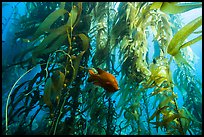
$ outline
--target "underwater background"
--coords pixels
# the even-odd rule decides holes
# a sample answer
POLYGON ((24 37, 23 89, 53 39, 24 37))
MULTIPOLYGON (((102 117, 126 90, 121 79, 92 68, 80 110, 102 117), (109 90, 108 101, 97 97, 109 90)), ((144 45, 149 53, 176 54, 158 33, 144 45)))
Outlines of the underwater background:
POLYGON ((9 135, 13 134, 78 135, 202 135, 202 2, 196 2, 74 2, 2 2, 2 128, 3 134, 9 135), (112 80, 112 75, 117 79, 119 90, 113 92, 109 90, 114 83, 104 84, 104 79, 112 80), (94 79, 93 83, 87 82, 91 76, 90 69, 100 79, 94 79), (111 74, 102 78, 100 69, 111 74))

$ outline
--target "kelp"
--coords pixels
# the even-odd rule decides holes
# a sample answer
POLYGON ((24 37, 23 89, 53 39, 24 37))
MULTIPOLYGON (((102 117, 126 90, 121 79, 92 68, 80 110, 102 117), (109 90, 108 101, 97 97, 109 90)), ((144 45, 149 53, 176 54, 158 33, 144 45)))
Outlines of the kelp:
POLYGON ((179 53, 180 49, 190 46, 190 45, 195 43, 196 42, 197 42, 202 39, 202 35, 195 38, 189 41, 184 43, 184 42, 188 36, 194 32, 197 28, 201 26, 202 22, 202 17, 199 17, 195 19, 186 25, 181 29, 177 32, 171 40, 168 46, 167 51, 167 52, 173 56, 174 56, 174 57, 176 61, 179 65, 182 63, 186 64, 187 65, 192 68, 190 64, 186 61, 186 59, 182 57, 181 53, 180 52, 179 53))
POLYGON ((89 44, 90 40, 89 39, 86 35, 82 33, 83 34, 80 34, 78 35, 82 41, 82 47, 85 52, 89 47, 89 44))
POLYGON ((50 14, 49 15, 41 24, 33 35, 33 38, 29 39, 24 39, 24 41, 31 42, 37 38, 41 35, 47 33, 45 32, 51 33, 45 38, 44 38, 42 42, 37 46, 36 46, 32 52, 32 61, 35 65, 38 62, 36 58, 44 54, 51 52, 55 50, 64 43, 63 43, 65 39, 65 35, 63 36, 64 33, 70 33, 73 31, 74 24, 76 24, 77 17, 79 17, 80 13, 80 12, 76 6, 73 6, 73 8, 69 14, 69 18, 66 24, 61 26, 56 29, 52 29, 51 26, 55 23, 58 18, 68 12, 68 11, 64 9, 60 9, 56 10, 50 14), (46 50, 47 46, 53 42, 53 40, 56 40, 52 45, 53 46, 49 46, 49 49, 46 50), (55 39, 59 39, 57 40, 55 39), (67 31, 68 29, 68 32, 67 31))
POLYGON ((31 42, 37 38, 45 32, 49 30, 51 26, 60 16, 64 15, 67 11, 64 9, 59 9, 57 10, 56 10, 50 14, 49 15, 41 24, 33 35, 34 36, 30 39, 26 39, 23 41, 31 42))
MULTIPOLYGON (((38 42, 39 44, 33 48, 29 48, 26 52, 19 54, 22 59, 28 52, 32 52, 32 57, 28 59, 24 63, 20 62, 23 65, 27 63, 33 63, 35 67, 39 63, 36 58, 42 58, 47 62, 40 64, 43 73, 46 72, 46 76, 45 74, 43 80, 36 85, 36 90, 30 89, 30 86, 33 87, 36 81, 31 81, 27 82, 29 86, 27 91, 20 94, 20 98, 16 100, 16 104, 8 105, 14 107, 25 97, 21 94, 25 94, 27 101, 31 100, 32 106, 34 105, 37 100, 42 107, 43 101, 50 109, 51 118, 56 116, 55 112, 56 113, 59 105, 64 106, 66 99, 70 98, 69 91, 65 98, 61 98, 61 94, 63 94, 63 88, 67 88, 76 78, 78 73, 78 69, 84 53, 88 50, 89 46, 89 39, 86 34, 79 33, 79 36, 76 31, 73 35, 78 35, 81 41, 73 41, 71 40, 73 36, 72 33, 73 29, 77 24, 80 20, 80 16, 82 8, 82 4, 78 2, 78 7, 73 5, 68 19, 67 24, 61 26, 57 28, 52 28, 52 25, 57 23, 57 19, 69 12, 64 9, 60 9, 56 10, 50 14, 46 18, 40 25, 37 30, 33 35, 31 39, 27 39, 27 42, 37 41, 37 38, 44 34, 44 39, 43 37, 39 38, 42 39, 41 42, 38 42), (77 46, 83 50, 76 56, 72 55, 66 53, 66 49, 63 45, 69 43, 69 47, 73 47, 73 42, 80 44, 82 44, 77 46), (40 92, 39 86, 41 86, 44 82, 44 95, 39 98, 33 98, 32 94, 38 91, 37 96, 40 92), (61 62, 61 58, 56 57, 56 55, 67 58, 67 64, 70 64, 71 68, 65 67, 66 61, 65 63, 61 62), (67 75, 72 75, 70 82, 71 83, 67 83, 67 75), (61 100, 65 100, 63 104, 61 104, 61 100), (47 56, 50 54, 46 61, 45 56, 47 56), (45 33, 50 33, 47 37, 45 33), (33 62, 28 62, 31 58, 33 62), (70 73, 70 68, 74 72, 70 73), (66 73, 63 68, 68 70, 66 73), (66 43, 67 37, 68 35, 68 42, 66 43), (55 59, 51 61, 51 58, 55 58, 55 59), (50 73, 53 76, 49 77, 50 73)), ((15 94, 20 90, 22 86, 25 86, 26 82, 16 88, 14 93, 11 95, 13 104, 15 94)), ((23 115, 25 113, 29 112, 32 108, 28 109, 24 109, 23 105, 19 110, 19 115, 23 115), (25 110, 20 112, 20 109, 25 110)), ((38 79, 42 80, 42 75, 36 75, 35 80, 38 79)), ((61 117, 59 116, 56 124, 57 125, 61 117)), ((54 129, 54 135, 56 132, 56 125, 54 129)), ((11 121, 13 116, 9 115, 11 121)), ((32 127, 32 122, 28 124, 32 127)), ((14 112, 10 111, 11 115, 14 112)), ((9 128, 6 126, 6 131, 9 128)), ((24 115, 26 118, 27 114, 24 115)), ((61 7, 65 7, 65 5, 61 7)), ((62 111, 62 109, 59 110, 62 111)), ((72 111, 68 110, 66 111, 72 111)), ((8 122, 5 123, 8 124, 8 122)))
POLYGON ((202 3, 184 2, 186 3, 182 2, 184 3, 180 2, 181 3, 177 2, 153 2, 151 6, 151 9, 159 9, 163 12, 167 13, 168 14, 176 14, 186 12, 195 8, 197 8, 202 7, 202 3))
MULTIPOLYGON (((175 56, 181 48, 186 48, 184 47, 189 46, 189 44, 184 43, 184 42, 189 35, 193 33, 197 28, 201 26, 202 22, 202 17, 199 17, 195 19, 186 25, 176 33, 170 42, 168 46, 167 52, 173 56, 175 56)), ((197 38, 190 41, 188 41, 192 43, 192 44, 198 41, 199 40, 200 40, 203 38, 201 36, 197 37, 197 38)))
MULTIPOLYGON (((156 106, 156 102, 158 102, 158 108, 150 118, 150 121, 155 117, 156 117, 157 127, 165 125, 165 127, 170 133, 170 129, 166 127, 169 125, 175 126, 174 130, 178 129, 176 133, 185 134, 187 130, 183 130, 183 117, 177 114, 180 110, 178 109, 177 104, 175 100, 177 96, 176 96, 174 92, 173 87, 172 73, 169 67, 169 63, 171 62, 171 59, 163 58, 169 51, 169 46, 172 41, 171 40, 173 35, 171 26, 170 19, 166 14, 156 11, 152 10, 154 8, 150 7, 151 13, 148 15, 147 13, 145 19, 148 20, 148 16, 151 21, 150 25, 153 30, 153 34, 155 39, 159 42, 160 49, 160 57, 153 59, 153 62, 149 66, 150 75, 147 75, 142 83, 145 88, 140 91, 144 92, 149 88, 154 88, 154 90, 149 97, 155 96, 155 102, 152 106, 156 106), (175 115, 170 113, 168 118, 163 112, 167 112, 167 108, 170 111, 174 111, 175 115), (175 125, 173 125, 173 119, 182 119, 175 125), (165 120, 159 124, 160 116, 161 114, 165 120), (162 107, 163 111, 160 110, 162 107)), ((131 38, 132 37, 124 36, 123 39, 119 45, 122 45, 122 52, 127 52, 129 55, 131 52, 130 48, 132 43, 134 43, 134 38, 132 41, 131 38)), ((126 91, 125 93, 121 93, 121 97, 119 101, 119 107, 122 107, 120 114, 121 114, 124 107, 121 105, 131 101, 130 100, 127 94, 133 94, 129 92, 126 87, 127 83, 126 85, 122 85, 126 91)), ((140 58, 128 57, 126 56, 122 61, 124 64, 122 70, 125 71, 122 75, 127 74, 129 69, 128 66, 131 66, 130 61, 135 60, 141 60, 140 58)), ((127 7, 127 14, 126 21, 128 21, 129 17, 132 17, 130 14, 134 8, 133 4, 129 4, 131 8, 129 10, 127 7)), ((130 23, 131 30, 133 30, 134 25, 138 24, 138 28, 140 26, 142 19, 141 19, 133 25, 131 25, 132 21, 130 23)), ((132 31, 129 36, 139 36, 140 33, 132 31)), ((192 40, 192 43, 197 42, 202 37, 200 36, 192 40)), ((122 24, 122 20, 117 22, 122 24)), ((189 35, 194 32, 193 31, 188 33, 189 35)), ((117 33, 122 29, 114 29, 119 31, 117 33)), ((181 36, 183 38, 182 34, 180 33, 179 37, 181 36)), ((174 39, 178 37, 174 35, 174 39)), ((149 123, 155 124, 153 121, 149 123)), ((138 13, 136 12, 132 12, 133 14, 138 13)), ((190 45, 190 42, 185 45, 190 45)), ((127 110, 123 113, 128 113, 127 110)), ((139 51, 144 54, 140 49, 139 51)), ((135 47, 133 50, 137 50, 135 47)), ((143 69, 141 72, 145 72, 143 69)), ((135 90, 139 90, 136 87, 135 90)), ((145 9, 143 12, 146 13, 145 9)), ((123 18, 122 14, 120 17, 123 18)), ((187 38, 187 37, 183 39, 185 40, 187 38)), ((177 38, 177 42, 179 42, 177 38)), ((122 7, 125 8, 125 6, 122 7)), ((131 78, 133 77, 128 77, 131 78)), ((125 23, 124 24, 125 27, 125 23)))
POLYGON ((202 119, 200 109, 202 104, 201 83, 196 77, 194 70, 195 57, 189 46, 202 39, 202 32, 196 29, 202 26, 201 16, 182 27, 179 21, 175 19, 180 17, 174 14, 182 13, 197 8, 201 7, 201 3, 156 2, 135 2, 119 3, 118 9, 114 9, 117 3, 106 3, 108 2, 96 3, 68 2, 54 3, 37 3, 27 4, 27 16, 22 16, 22 30, 16 33, 16 37, 22 39, 25 43, 29 45, 27 49, 16 56, 16 60, 20 60, 12 65, 19 65, 28 71, 19 78, 10 91, 7 104, 6 119, 3 123, 4 134, 12 134, 11 129, 17 123, 13 133, 20 133, 21 129, 24 134, 31 134, 37 132, 40 134, 86 135, 99 134, 107 135, 136 134, 159 134, 161 129, 162 133, 172 135, 201 134, 201 129, 202 119), (89 74, 87 70, 96 68, 98 67, 107 70, 118 78, 120 78, 119 82, 120 90, 110 96, 103 88, 86 83, 89 74), (21 78, 38 65, 41 70, 30 80, 26 81, 17 85, 21 78), (44 115, 35 130, 33 130, 34 122, 40 115, 44 115), (170 67, 173 60, 182 62, 184 63, 176 64, 176 71, 170 67), (148 57, 151 52, 152 47, 154 47, 154 51, 158 53, 152 57, 148 57), (191 40, 185 40, 192 34, 199 35, 191 40), (185 104, 178 104, 182 95, 185 104), (181 93, 181 96, 177 94, 177 87, 181 93), (40 19, 36 19, 35 15, 40 17, 40 19))
MULTIPOLYGON (((187 116, 192 117, 196 116, 196 118, 190 118, 192 122, 190 125, 194 124, 193 125, 198 128, 202 125, 198 123, 202 121, 201 115, 199 115, 199 113, 201 114, 202 113, 200 107, 201 109, 201 106, 202 102, 200 101, 202 96, 201 93, 201 89, 202 89, 200 80, 195 76, 195 72, 187 66, 182 66, 183 69, 179 68, 176 69, 173 75, 173 79, 176 86, 179 90, 180 91, 184 101, 184 103, 183 107, 185 107, 186 115, 189 115, 187 116)), ((194 127, 192 130, 191 128, 191 132, 197 132, 194 127)))
POLYGON ((46 83, 45 84, 43 99, 45 103, 50 109, 51 113, 52 112, 53 106, 54 103, 51 103, 54 102, 57 104, 59 104, 61 92, 61 90, 64 84, 65 75, 61 72, 59 71, 55 71, 57 72, 54 72, 52 77, 47 79, 46 83), (55 101, 52 101, 53 100, 55 101))
MULTIPOLYGON (((148 11, 149 6, 145 7, 145 4, 140 4, 142 3, 135 4, 135 9, 132 4, 126 3, 128 4, 121 3, 121 7, 125 10, 129 10, 133 12, 126 12, 121 13, 117 14, 120 15, 119 20, 116 24, 113 24, 113 27, 111 32, 113 36, 111 39, 111 43, 116 46, 122 39, 122 41, 120 45, 120 47, 123 55, 119 55, 121 59, 121 60, 125 61, 122 64, 122 71, 129 70, 125 74, 122 72, 123 74, 129 76, 127 77, 132 77, 135 81, 139 82, 146 76, 144 75, 149 75, 149 71, 147 68, 146 56, 147 50, 147 42, 145 38, 146 34, 144 33, 144 29, 137 29, 143 26, 145 26, 145 21, 143 22, 140 17, 146 17, 148 20, 148 16, 146 14, 148 11), (138 8, 141 8, 142 12, 137 16, 131 13, 133 13, 137 12, 138 8), (121 25, 123 26, 124 30, 122 28, 121 30, 121 25), (126 20, 127 18, 127 22, 123 22, 126 20), (115 42, 117 37, 117 43, 115 42)), ((121 11, 118 12, 122 12, 122 9, 121 11)))

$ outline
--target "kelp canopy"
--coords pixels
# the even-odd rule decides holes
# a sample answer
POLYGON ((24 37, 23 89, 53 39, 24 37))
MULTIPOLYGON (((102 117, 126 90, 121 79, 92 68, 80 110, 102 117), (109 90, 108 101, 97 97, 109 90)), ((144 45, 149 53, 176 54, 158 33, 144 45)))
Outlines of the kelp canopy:
POLYGON ((2 124, 3 134, 37 134, 90 135, 94 134, 117 135, 127 134, 138 135, 146 134, 150 135, 155 134, 186 135, 200 135, 202 132, 202 88, 201 83, 195 74, 195 55, 189 46, 201 40, 202 40, 202 32, 197 29, 202 26, 202 16, 198 17, 184 26, 179 21, 179 14, 193 9, 202 7, 202 3, 198 2, 187 3, 179 2, 129 2, 125 3, 105 2, 25 2, 27 9, 26 15, 20 17, 20 23, 21 31, 15 32, 15 39, 20 39, 22 43, 27 44, 27 48, 16 56, 13 63, 8 67, 17 67, 22 68, 26 71, 16 81, 8 94, 5 111, 2 124), (105 92, 103 88, 94 86, 87 83, 88 67, 101 68, 113 74, 118 78, 120 90, 110 96, 105 92), (31 79, 20 83, 19 81, 35 68, 40 68, 31 79), (154 55, 149 57, 151 50, 151 44, 154 48, 154 55), (192 40, 187 39, 191 34, 196 34, 192 40), (182 98, 184 103, 180 105, 178 102, 182 98), (172 70, 171 63, 176 67, 172 70), (152 42, 148 39, 152 36, 152 42))

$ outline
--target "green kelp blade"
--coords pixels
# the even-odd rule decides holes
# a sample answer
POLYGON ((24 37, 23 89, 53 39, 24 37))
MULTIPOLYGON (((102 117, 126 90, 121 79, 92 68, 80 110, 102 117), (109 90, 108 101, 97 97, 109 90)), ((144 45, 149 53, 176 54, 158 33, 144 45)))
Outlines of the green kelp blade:
POLYGON ((182 113, 184 118, 185 117, 186 117, 195 122, 199 124, 202 124, 202 122, 198 121, 196 117, 188 111, 186 107, 183 107, 180 111, 181 115, 182 113), (183 110, 183 114, 182 112, 181 110, 183 110))
POLYGON ((51 97, 52 83, 52 79, 50 78, 48 78, 45 84, 44 92, 43 99, 45 104, 51 109, 52 109, 52 105, 53 107, 51 100, 50 96, 51 97))
POLYGON ((175 62, 179 65, 181 65, 182 62, 184 64, 193 70, 194 69, 187 61, 181 54, 180 52, 178 53, 174 56, 175 60, 175 62))
POLYGON ((163 2, 153 2, 151 6, 150 5, 150 10, 155 9, 160 9, 163 4, 163 2))
POLYGON ((163 97, 165 98, 160 102, 159 107, 160 108, 164 107, 165 106, 172 100, 176 98, 178 96, 175 94, 173 94, 170 96, 163 97))
POLYGON ((64 73, 61 72, 61 71, 57 71, 53 74, 52 79, 53 84, 54 92, 59 92, 62 88, 64 83, 65 77, 64 73))
POLYGON ((40 52, 44 50, 45 48, 46 50, 47 45, 51 43, 52 41, 58 37, 58 35, 54 33, 49 34, 37 47, 36 45, 36 47, 33 51, 33 53, 40 54, 42 54, 40 52))
MULTIPOLYGON (((198 6, 199 4, 200 8, 202 6, 202 2, 173 2, 175 3, 179 6, 198 6)), ((171 3, 173 3, 172 1, 171 3)))
POLYGON ((64 9, 65 7, 66 2, 60 2, 60 9, 64 9))
POLYGON ((51 97, 55 102, 56 100, 57 104, 59 104, 61 92, 62 89, 64 84, 65 77, 64 73, 61 72, 61 71, 57 71, 53 74, 52 79, 53 87, 52 85, 53 90, 50 92, 52 92, 51 97))
POLYGON ((163 119, 162 123, 165 125, 166 125, 174 120, 174 119, 179 118, 186 118, 184 117, 179 114, 174 113, 170 114, 171 112, 170 113, 164 116, 163 115, 163 119))
POLYGON ((45 20, 41 23, 39 27, 36 31, 31 39, 24 39, 25 42, 29 42, 33 41, 41 35, 46 31, 48 31, 53 23, 60 17, 64 15, 66 12, 67 14, 67 10, 63 9, 60 9, 56 10, 47 16, 45 20))
MULTIPOLYGON (((66 2, 60 2, 60 9, 65 9, 65 6, 66 2)), ((64 21, 64 15, 63 15, 61 17, 64 21)))
POLYGON ((45 54, 50 53, 56 50, 61 46, 62 46, 67 37, 67 36, 68 35, 64 34, 60 36, 59 36, 56 41, 54 41, 52 45, 49 47, 41 51, 41 54, 45 54))
POLYGON ((155 116, 156 116, 160 115, 163 110, 169 107, 170 106, 163 106, 162 108, 158 108, 152 115, 149 119, 149 121, 153 120, 155 116))
POLYGON ((82 47, 85 52, 87 50, 89 46, 89 40, 90 42, 89 38, 84 34, 82 33, 78 35, 81 39, 82 41, 82 47))
POLYGON ((72 82, 76 77, 78 72, 78 70, 80 63, 82 57, 85 52, 86 51, 83 51, 78 55, 77 56, 73 61, 74 66, 73 64, 74 68, 72 77, 72 81, 71 79, 72 82))
POLYGON ((172 114, 172 115, 162 120, 163 121, 150 122, 148 122, 157 126, 154 128, 157 128, 157 133, 158 131, 158 127, 162 127, 165 126, 172 121, 177 118, 185 118, 183 117, 178 114, 172 114))
POLYGON ((160 10, 168 14, 176 14, 185 12, 193 9, 202 7, 202 3, 195 3, 189 4, 191 3, 185 4, 184 3, 182 4, 178 3, 174 4, 176 3, 167 2, 163 2, 162 6, 161 6, 160 10))
MULTIPOLYGON (((38 56, 43 54, 43 52, 45 52, 47 45, 48 45, 54 40, 58 37, 60 36, 61 38, 61 34, 62 36, 64 32, 65 33, 68 26, 66 25, 64 25, 55 30, 44 39, 33 51, 32 54, 32 59, 34 64, 38 63, 37 62, 36 59, 38 56)), ((51 48, 55 48, 57 47, 53 47, 51 48)), ((53 44, 52 46, 54 46, 53 44)))
MULTIPOLYGON (((123 89, 126 89, 126 91, 125 92, 121 92, 124 90, 120 90, 117 95, 118 97, 120 94, 120 98, 116 107, 117 108, 121 108, 119 107, 125 106, 123 105, 127 103, 127 99, 130 92, 130 90, 127 85, 123 84, 123 88, 124 87, 123 89)), ((120 86, 122 87, 122 85, 120 86)))
POLYGON ((199 36, 187 42, 180 47, 180 49, 183 48, 187 47, 201 40, 202 40, 202 35, 199 36))
POLYGON ((82 2, 78 2, 78 13, 77 18, 74 24, 73 23, 73 27, 75 27, 77 25, 80 20, 80 16, 82 12, 82 2))
POLYGON ((78 14, 78 8, 75 6, 73 6, 71 12, 69 14, 69 18, 67 23, 70 27, 74 27, 73 26, 76 21, 78 14))
POLYGON ((170 55, 175 56, 179 51, 179 50, 181 47, 186 38, 191 34, 199 27, 202 25, 202 16, 201 16, 197 18, 192 21, 179 30, 174 36, 171 40, 168 46, 167 51, 170 55))

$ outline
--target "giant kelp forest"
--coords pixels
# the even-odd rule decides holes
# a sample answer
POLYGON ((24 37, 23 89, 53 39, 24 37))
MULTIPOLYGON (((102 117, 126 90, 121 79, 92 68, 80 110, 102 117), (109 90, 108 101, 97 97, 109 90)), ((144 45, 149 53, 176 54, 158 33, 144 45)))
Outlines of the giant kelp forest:
POLYGON ((22 47, 21 51, 13 57, 13 62, 8 64, 4 60, 3 65, 2 80, 11 76, 15 79, 6 94, 6 100, 3 104, 2 125, 3 134, 22 134, 87 135, 97 134, 104 135, 122 135, 126 134, 137 135, 151 135, 158 134, 181 135, 202 135, 202 88, 200 79, 196 76, 195 60, 196 56, 190 46, 202 39, 202 33, 199 29, 202 25, 202 16, 192 20, 188 23, 184 25, 180 20, 180 14, 197 8, 202 8, 202 3, 198 2, 187 3, 177 2, 121 2, 116 9, 116 2, 25 2, 26 14, 18 17, 17 25, 19 28, 15 33, 14 42, 21 43, 22 47), (110 95, 103 88, 87 83, 88 73, 88 68, 100 68, 113 74, 118 80, 120 90, 110 95), (34 75, 30 79, 25 79, 32 71, 34 75), (18 75, 14 74, 17 70, 21 70, 18 75), (179 99, 183 99, 183 103, 179 104, 179 99), (188 39, 192 34, 194 38, 188 39), (150 44, 154 47, 150 49, 150 44), (152 56, 148 55, 153 52, 152 56))

